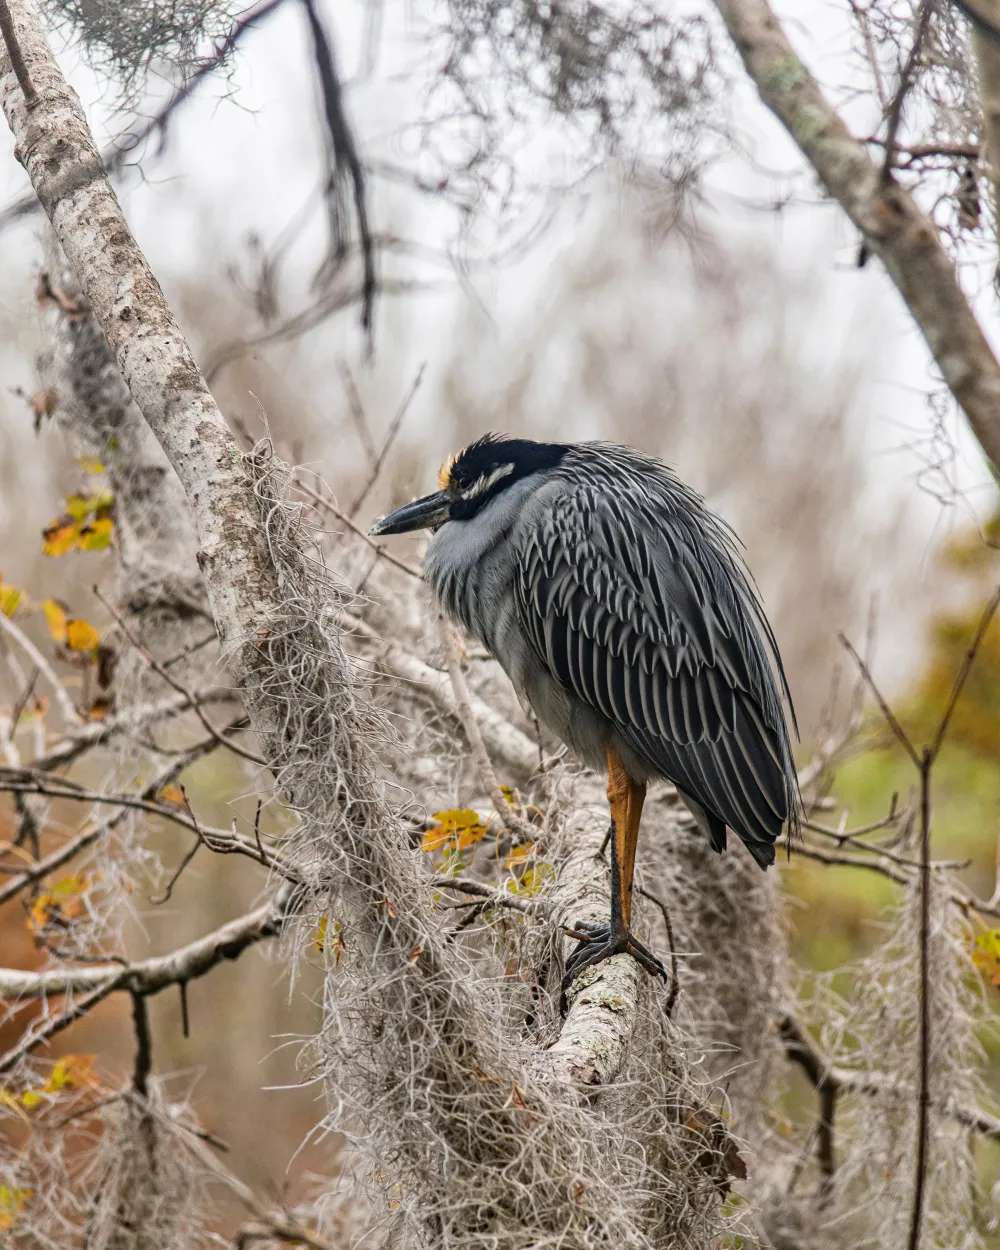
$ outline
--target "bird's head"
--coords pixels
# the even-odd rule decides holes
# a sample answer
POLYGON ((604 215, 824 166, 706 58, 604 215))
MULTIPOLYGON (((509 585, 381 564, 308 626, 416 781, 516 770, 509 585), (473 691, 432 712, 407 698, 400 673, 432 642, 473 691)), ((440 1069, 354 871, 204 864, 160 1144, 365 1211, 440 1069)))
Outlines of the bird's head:
POLYGON ((377 520, 368 533, 372 536, 399 534, 423 528, 435 529, 447 521, 469 520, 491 500, 522 478, 557 466, 569 450, 566 444, 542 443, 493 434, 487 434, 450 458, 442 466, 438 475, 438 491, 416 500, 377 520))

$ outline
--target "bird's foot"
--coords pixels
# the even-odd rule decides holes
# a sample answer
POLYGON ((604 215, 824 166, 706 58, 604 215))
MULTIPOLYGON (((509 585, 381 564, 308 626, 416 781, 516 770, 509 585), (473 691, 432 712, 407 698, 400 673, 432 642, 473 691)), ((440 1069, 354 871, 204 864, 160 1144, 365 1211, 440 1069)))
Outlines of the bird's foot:
POLYGON ((586 968, 594 966, 616 954, 628 953, 650 974, 662 977, 664 981, 668 980, 666 969, 660 960, 654 955, 627 930, 615 934, 609 924, 580 921, 565 930, 569 935, 580 939, 577 947, 566 961, 565 974, 562 981, 560 1007, 562 1014, 566 1012, 566 993, 577 976, 586 968))

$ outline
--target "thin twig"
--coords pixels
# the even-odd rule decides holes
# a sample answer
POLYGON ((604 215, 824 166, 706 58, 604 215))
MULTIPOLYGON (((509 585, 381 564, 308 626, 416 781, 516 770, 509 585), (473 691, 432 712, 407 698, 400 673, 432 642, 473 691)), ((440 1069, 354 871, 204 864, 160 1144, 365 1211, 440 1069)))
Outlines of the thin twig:
POLYGON ((361 321, 370 355, 372 348, 373 314, 377 280, 375 264, 375 248, 368 217, 365 171, 359 156, 354 134, 348 121, 330 39, 323 25, 314 0, 303 0, 313 44, 313 53, 322 95, 324 113, 330 144, 331 169, 329 191, 333 221, 331 244, 332 256, 339 261, 346 255, 346 241, 339 215, 339 186, 345 178, 350 181, 363 268, 361 321))
POLYGON ((347 511, 348 517, 353 520, 357 515, 378 479, 389 451, 401 427, 407 412, 420 386, 426 366, 422 363, 410 388, 393 418, 382 444, 371 460, 369 475, 361 490, 347 511))
POLYGON ((885 186, 891 181, 897 133, 900 125, 905 98, 909 91, 934 6, 934 0, 921 0, 916 19, 916 27, 912 43, 906 60, 901 71, 898 86, 891 103, 888 117, 884 159, 880 175, 880 183, 885 186))
POLYGON ((80 725, 84 724, 84 718, 72 702, 63 685, 49 662, 35 645, 9 617, 0 612, 0 627, 21 647, 44 676, 51 687, 65 719, 69 724, 80 725))
POLYGON ((548 913, 538 900, 526 900, 511 894, 503 889, 498 889, 470 878, 436 876, 431 879, 434 888, 452 889, 486 899, 489 906, 505 907, 533 917, 548 913))
POLYGON ((376 542, 343 511, 300 478, 296 477, 294 486, 314 502, 346 525, 356 536, 360 538, 382 558, 417 580, 423 580, 420 570, 406 563, 395 556, 384 546, 376 542))
POLYGON ((671 967, 671 981, 664 1007, 666 1016, 671 1018, 680 990, 678 964, 673 928, 668 909, 664 900, 647 889, 641 886, 636 886, 636 892, 655 904, 661 912, 667 935, 670 953, 671 967))
POLYGON ((213 725, 199 705, 197 693, 192 692, 173 676, 148 650, 138 639, 115 608, 104 596, 97 585, 93 585, 93 591, 111 614, 129 642, 163 680, 179 693, 188 698, 191 707, 205 728, 219 743, 243 758, 262 767, 269 767, 268 761, 259 755, 242 747, 226 737, 213 725))
MULTIPOLYGON (((920 953, 919 976, 920 993, 919 1014, 919 1073, 917 1143, 912 1211, 907 1250, 918 1250, 920 1238, 927 1167, 930 1088, 930 1021, 929 958, 930 922, 930 785, 934 756, 932 748, 925 748, 921 759, 920 786, 921 837, 920 896, 920 953)), ((950 707, 945 714, 950 715, 950 707)))
POLYGON ((950 721, 976 657, 995 614, 1000 606, 1000 587, 998 587, 983 611, 974 636, 964 655, 962 664, 957 675, 947 704, 932 743, 929 749, 932 762, 940 752, 950 721))
POLYGON ((844 634, 839 632, 838 637, 841 643, 854 659, 865 681, 876 700, 883 715, 897 739, 904 748, 918 770, 922 767, 920 756, 877 686, 867 665, 844 634))

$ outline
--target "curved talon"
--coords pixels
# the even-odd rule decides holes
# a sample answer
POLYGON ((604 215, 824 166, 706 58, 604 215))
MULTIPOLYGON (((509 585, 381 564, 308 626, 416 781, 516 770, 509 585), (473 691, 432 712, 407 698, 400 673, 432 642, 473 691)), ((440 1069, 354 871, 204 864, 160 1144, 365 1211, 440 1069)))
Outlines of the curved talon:
POLYGON ((654 955, 628 931, 612 935, 611 925, 585 921, 580 921, 565 930, 570 936, 579 937, 579 944, 566 961, 565 972, 561 985, 560 1010, 563 1015, 566 1011, 566 993, 578 975, 585 969, 596 965, 616 954, 629 953, 649 974, 661 976, 664 981, 668 980, 666 969, 659 959, 654 955))

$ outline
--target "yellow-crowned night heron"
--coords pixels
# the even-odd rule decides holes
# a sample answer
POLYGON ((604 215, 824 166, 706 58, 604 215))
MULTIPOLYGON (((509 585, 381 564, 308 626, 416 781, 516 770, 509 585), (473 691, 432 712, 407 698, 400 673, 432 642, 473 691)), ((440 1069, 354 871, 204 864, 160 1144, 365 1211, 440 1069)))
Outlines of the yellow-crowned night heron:
POLYGON ((542 723, 591 767, 607 771, 612 824, 612 901, 610 925, 577 925, 585 936, 567 963, 565 986, 585 967, 626 950, 653 973, 663 967, 629 932, 635 851, 647 779, 658 776, 672 781, 718 853, 726 847, 727 826, 737 833, 762 869, 774 862, 774 843, 786 821, 797 820, 799 798, 781 694, 792 707, 776 644, 731 531, 665 465, 631 448, 603 443, 558 444, 487 435, 453 457, 439 471, 439 491, 400 508, 371 527, 371 535, 397 534, 425 527, 434 531, 424 563, 424 572, 445 612, 483 642, 542 723))

